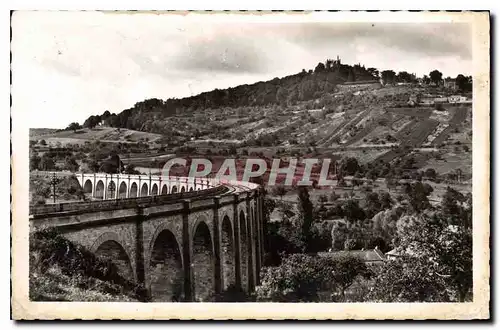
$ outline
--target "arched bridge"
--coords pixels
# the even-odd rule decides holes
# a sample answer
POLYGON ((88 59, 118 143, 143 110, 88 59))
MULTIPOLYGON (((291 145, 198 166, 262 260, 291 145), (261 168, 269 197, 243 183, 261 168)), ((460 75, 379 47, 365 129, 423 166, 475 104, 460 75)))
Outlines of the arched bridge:
POLYGON ((76 174, 76 176, 85 193, 90 193, 94 199, 111 199, 130 198, 170 194, 180 193, 203 190, 214 186, 216 180, 207 178, 181 177, 153 176, 139 175, 115 174, 104 174, 100 173, 88 174, 76 174))
POLYGON ((252 183, 235 181, 219 181, 215 179, 176 177, 154 177, 142 175, 76 174, 81 185, 96 198, 106 199, 98 201, 54 204, 30 207, 30 231, 48 227, 56 227, 67 238, 85 246, 99 256, 112 259, 118 266, 123 275, 150 290, 153 301, 210 301, 232 284, 250 293, 259 282, 259 274, 263 253, 263 202, 260 186, 252 183), (120 189, 108 189, 111 184, 120 189))

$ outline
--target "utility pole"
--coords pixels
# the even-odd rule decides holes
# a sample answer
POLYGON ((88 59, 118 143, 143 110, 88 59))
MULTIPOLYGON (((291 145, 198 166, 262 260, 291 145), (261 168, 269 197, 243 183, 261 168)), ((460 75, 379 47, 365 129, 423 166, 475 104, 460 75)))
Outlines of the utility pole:
POLYGON ((57 184, 61 181, 58 177, 57 179, 55 172, 53 172, 53 176, 50 182, 53 188, 53 202, 55 205, 56 201, 56 188, 57 184))
POLYGON ((116 188, 114 182, 112 181, 113 177, 112 179, 112 175, 111 173, 110 180, 109 189, 108 189, 111 193, 111 199, 114 199, 114 193, 116 190, 116 188))

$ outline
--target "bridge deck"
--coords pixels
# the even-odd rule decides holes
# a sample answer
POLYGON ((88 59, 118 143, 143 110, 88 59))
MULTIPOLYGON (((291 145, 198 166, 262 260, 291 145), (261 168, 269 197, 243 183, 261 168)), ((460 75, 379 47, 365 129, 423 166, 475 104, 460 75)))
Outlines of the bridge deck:
POLYGON ((198 191, 195 191, 165 195, 158 195, 133 198, 115 199, 111 199, 98 201, 80 202, 60 203, 36 206, 30 206, 29 214, 32 215, 56 213, 84 210, 105 210, 121 208, 132 208, 144 206, 176 203, 185 199, 195 200, 212 197, 225 194, 233 190, 228 187, 229 186, 222 185, 220 186, 198 191))

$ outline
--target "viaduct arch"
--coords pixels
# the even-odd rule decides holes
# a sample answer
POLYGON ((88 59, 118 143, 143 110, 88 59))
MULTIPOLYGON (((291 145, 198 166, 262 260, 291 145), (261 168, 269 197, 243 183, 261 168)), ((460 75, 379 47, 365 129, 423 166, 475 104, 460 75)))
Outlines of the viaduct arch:
POLYGON ((198 302, 215 301, 220 294, 231 286, 239 287, 250 293, 259 282, 259 273, 263 255, 263 201, 260 186, 252 183, 227 181, 222 182, 212 179, 177 177, 160 177, 99 174, 76 174, 85 192, 92 195, 94 200, 87 202, 52 204, 30 207, 30 231, 46 227, 55 227, 67 238, 85 246, 102 258, 112 259, 123 276, 147 288, 153 301, 194 301, 198 302), (111 183, 115 189, 106 189, 111 183))

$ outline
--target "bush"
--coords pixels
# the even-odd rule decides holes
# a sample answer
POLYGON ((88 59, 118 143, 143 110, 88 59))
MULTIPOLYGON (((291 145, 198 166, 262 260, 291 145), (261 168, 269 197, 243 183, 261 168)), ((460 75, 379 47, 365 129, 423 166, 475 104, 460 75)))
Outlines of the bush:
POLYGON ((247 302, 252 301, 254 297, 248 295, 242 288, 238 287, 234 284, 231 284, 220 294, 216 297, 216 301, 219 302, 247 302))
MULTIPOLYGON (((46 296, 62 295, 62 292, 47 292, 43 289, 50 289, 50 285, 42 287, 36 284, 44 283, 43 277, 55 272, 69 280, 69 284, 78 289, 99 291, 104 294, 115 295, 125 295, 144 302, 150 300, 149 295, 145 289, 126 279, 119 274, 117 266, 109 260, 101 260, 81 245, 75 244, 61 236, 55 229, 44 229, 30 234, 29 240, 30 254, 30 300, 47 300, 46 296)), ((45 281, 51 281, 47 277, 45 281)))

